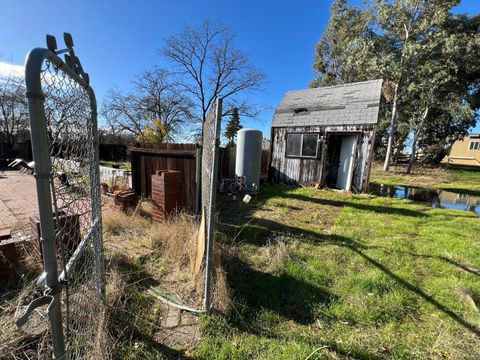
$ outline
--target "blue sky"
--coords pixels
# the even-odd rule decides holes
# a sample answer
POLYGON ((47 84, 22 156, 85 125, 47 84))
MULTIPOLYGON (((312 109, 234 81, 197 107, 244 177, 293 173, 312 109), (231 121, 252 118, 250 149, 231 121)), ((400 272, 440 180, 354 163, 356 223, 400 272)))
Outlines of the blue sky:
MULTIPOLYGON (((268 137, 273 110, 287 90, 305 88, 314 77, 312 66, 315 46, 328 23, 331 0, 255 0, 234 1, 194 0, 139 0, 135 1, 117 0, 85 0, 69 1, 47 0, 2 0, 0 7, 0 61, 22 65, 26 54, 31 47, 45 46, 45 33, 56 35, 61 48, 63 31, 71 32, 74 37, 76 52, 82 61, 84 69, 88 72, 100 103, 106 90, 114 86, 127 89, 134 76, 155 65, 168 66, 158 54, 164 38, 179 31, 186 25, 197 24, 208 18, 219 21, 230 27, 237 36, 236 46, 249 54, 253 63, 267 74, 268 80, 265 93, 257 94, 258 102, 270 105, 270 110, 266 111, 256 120, 248 121, 244 125, 261 129, 268 137)), ((463 0, 455 11, 465 13, 480 13, 480 0, 463 0)), ((480 132, 480 123, 474 131, 480 132)))

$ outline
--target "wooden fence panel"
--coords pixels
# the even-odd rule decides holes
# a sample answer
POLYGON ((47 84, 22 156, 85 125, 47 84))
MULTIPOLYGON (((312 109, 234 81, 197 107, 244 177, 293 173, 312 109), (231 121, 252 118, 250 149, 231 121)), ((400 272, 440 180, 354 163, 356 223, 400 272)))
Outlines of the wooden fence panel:
POLYGON ((130 148, 132 168, 132 189, 139 195, 143 194, 149 198, 151 194, 151 176, 158 170, 177 170, 182 172, 182 191, 187 211, 195 211, 195 154, 196 144, 165 144, 152 148, 130 148))

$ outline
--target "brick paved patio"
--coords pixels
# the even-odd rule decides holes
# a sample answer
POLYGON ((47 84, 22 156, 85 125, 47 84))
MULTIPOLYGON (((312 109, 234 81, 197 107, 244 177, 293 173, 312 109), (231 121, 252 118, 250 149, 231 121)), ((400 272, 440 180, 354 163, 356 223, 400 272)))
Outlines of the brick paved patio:
POLYGON ((38 212, 36 189, 34 176, 11 170, 0 170, 0 229, 19 229, 24 227, 28 222, 29 216, 33 213, 38 212))

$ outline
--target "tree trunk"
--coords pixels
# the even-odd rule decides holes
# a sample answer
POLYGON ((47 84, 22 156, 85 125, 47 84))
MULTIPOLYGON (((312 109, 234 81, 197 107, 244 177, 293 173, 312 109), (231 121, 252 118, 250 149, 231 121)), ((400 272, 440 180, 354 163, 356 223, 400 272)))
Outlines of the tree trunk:
POLYGON ((450 144, 445 144, 437 150, 433 157, 430 159, 430 163, 433 164, 437 165, 438 164, 443 160, 443 158, 449 154, 453 143, 448 143, 450 144))
POLYGON ((398 93, 400 81, 398 81, 395 86, 393 103, 390 128, 386 154, 385 159, 383 170, 388 171, 393 148, 394 137, 395 135, 397 123, 397 113, 398 93))
POLYGON ((392 153, 393 161, 394 163, 398 163, 398 159, 404 147, 405 142, 408 136, 408 132, 406 135, 402 135, 401 137, 396 139, 395 145, 393 149, 393 155, 392 153))
POLYGON ((416 156, 416 149, 419 135, 422 131, 424 122, 427 116, 429 111, 429 107, 426 107, 424 112, 420 123, 416 129, 415 131, 413 140, 412 145, 412 150, 410 159, 406 173, 410 175, 416 156))
MULTIPOLYGON (((399 95, 399 89, 401 85, 403 78, 403 68, 405 60, 405 54, 404 50, 409 40, 409 34, 410 28, 412 24, 412 18, 409 25, 404 24, 405 38, 403 46, 401 51, 400 64, 400 74, 397 82, 395 86, 393 103, 392 110, 391 123, 387 148, 384 165, 383 169, 385 172, 389 170, 389 165, 393 150, 393 145, 397 124, 398 99, 399 95)), ((414 12, 416 14, 416 8, 414 12)), ((419 3, 417 3, 418 8, 419 3)))

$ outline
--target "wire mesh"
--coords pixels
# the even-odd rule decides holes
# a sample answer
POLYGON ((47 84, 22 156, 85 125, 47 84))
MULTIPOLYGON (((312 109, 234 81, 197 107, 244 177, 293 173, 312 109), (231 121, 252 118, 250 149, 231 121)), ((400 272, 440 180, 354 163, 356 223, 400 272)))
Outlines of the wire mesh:
POLYGON ((67 349, 69 359, 105 358, 101 337, 104 291, 100 194, 100 179, 96 154, 96 124, 93 117, 96 111, 86 89, 47 60, 41 73, 42 88, 45 98, 44 106, 51 168, 50 176, 57 255, 57 262, 64 287, 62 294, 62 309, 67 349))
POLYGON ((202 180, 201 179, 202 206, 206 212, 210 204, 211 188, 211 180, 213 165, 213 155, 215 139, 215 121, 216 113, 214 107, 208 115, 203 127, 202 156, 202 170, 201 174, 202 180))
POLYGON ((206 311, 210 311, 210 292, 212 251, 214 242, 214 220, 216 187, 218 167, 219 153, 220 120, 222 109, 222 100, 218 99, 214 107, 212 107, 203 125, 202 158, 201 184, 202 192, 202 206, 204 213, 205 219, 204 219, 206 235, 205 279, 205 295, 204 306, 206 311))

